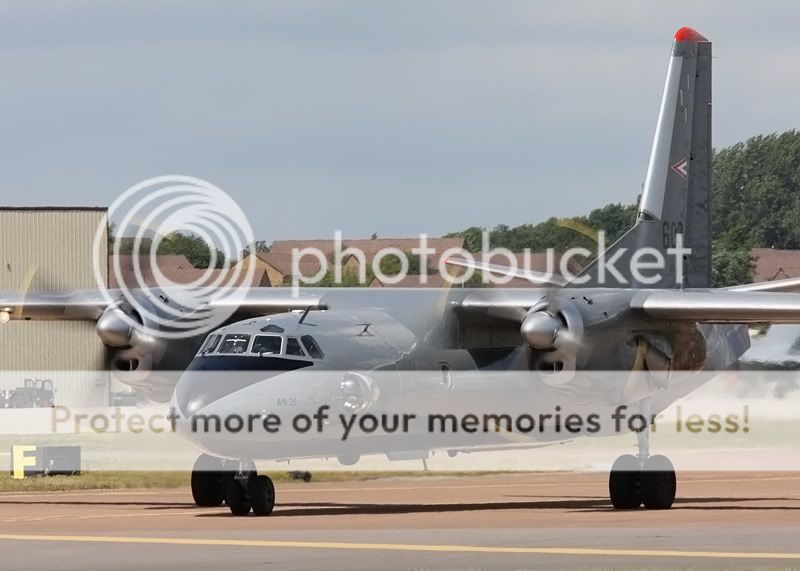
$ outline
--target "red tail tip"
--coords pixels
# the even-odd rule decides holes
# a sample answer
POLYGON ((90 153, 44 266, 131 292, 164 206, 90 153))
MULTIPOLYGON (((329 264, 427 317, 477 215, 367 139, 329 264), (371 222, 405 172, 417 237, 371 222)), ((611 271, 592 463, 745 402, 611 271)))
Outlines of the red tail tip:
POLYGON ((704 36, 692 28, 690 27, 681 27, 676 33, 674 37, 675 41, 682 42, 691 42, 695 43, 709 41, 704 36))

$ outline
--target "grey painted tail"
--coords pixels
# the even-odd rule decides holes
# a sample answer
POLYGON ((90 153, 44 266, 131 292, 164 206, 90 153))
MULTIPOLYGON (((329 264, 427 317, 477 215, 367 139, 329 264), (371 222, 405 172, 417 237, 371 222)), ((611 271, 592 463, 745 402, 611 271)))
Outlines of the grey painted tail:
MULTIPOLYGON (((586 268, 574 283, 585 286, 662 288, 701 288, 710 287, 711 254, 710 196, 711 184, 711 42, 690 28, 683 28, 676 33, 671 56, 652 149, 636 225, 586 268), (666 268, 659 270, 640 270, 639 276, 631 270, 636 254, 646 248, 653 248, 665 256, 666 268), (678 255, 675 250, 681 242, 691 252, 678 255), (616 256, 613 266, 624 279, 619 279, 608 267, 616 256)), ((641 262, 653 261, 655 255, 639 254, 641 262)))

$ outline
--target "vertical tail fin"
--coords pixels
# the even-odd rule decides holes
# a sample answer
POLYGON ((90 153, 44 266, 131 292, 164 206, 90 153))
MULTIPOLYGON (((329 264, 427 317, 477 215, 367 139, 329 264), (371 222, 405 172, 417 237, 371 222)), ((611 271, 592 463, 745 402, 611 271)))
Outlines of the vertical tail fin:
POLYGON ((675 37, 637 220, 633 228, 583 271, 590 279, 582 285, 610 287, 641 287, 660 288, 691 287, 710 287, 711 252, 710 196, 711 184, 711 43, 691 28, 680 28, 675 37), (659 281, 637 279, 630 271, 633 256, 644 248, 654 248, 663 254, 667 263, 666 268, 642 273, 651 277, 659 274, 659 281), (616 255, 615 266, 625 279, 623 283, 602 267, 602 260, 610 261, 616 255), (691 250, 680 263, 668 250, 676 248, 682 238, 683 247, 691 250))

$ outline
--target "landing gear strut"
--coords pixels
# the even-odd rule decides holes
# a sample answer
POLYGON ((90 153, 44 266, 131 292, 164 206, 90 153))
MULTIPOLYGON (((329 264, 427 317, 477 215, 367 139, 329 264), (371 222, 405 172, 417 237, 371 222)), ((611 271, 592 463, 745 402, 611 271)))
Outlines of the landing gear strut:
POLYGON ((609 478, 609 495, 614 509, 636 509, 643 505, 648 509, 669 509, 675 500, 676 492, 676 474, 673 466, 669 459, 662 455, 649 456, 649 428, 637 433, 639 448, 638 456, 628 454, 620 456, 613 464, 609 478))
POLYGON ((267 475, 257 475, 253 461, 242 461, 236 470, 227 469, 226 461, 206 455, 201 455, 196 462, 191 477, 192 494, 196 504, 205 507, 216 507, 225 502, 233 515, 246 516, 252 511, 256 516, 266 516, 272 513, 275 503, 275 489, 272 481, 267 475))

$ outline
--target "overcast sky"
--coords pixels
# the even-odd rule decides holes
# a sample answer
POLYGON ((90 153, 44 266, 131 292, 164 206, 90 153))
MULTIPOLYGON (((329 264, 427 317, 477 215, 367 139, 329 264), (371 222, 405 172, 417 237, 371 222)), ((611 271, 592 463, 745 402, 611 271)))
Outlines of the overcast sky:
POLYGON ((108 205, 129 186, 156 175, 183 174, 205 178, 231 194, 244 207, 259 239, 330 237, 340 228, 346 236, 439 234, 473 225, 520 224, 557 216, 579 214, 612 201, 633 202, 643 179, 673 34, 681 25, 691 25, 714 41, 714 146, 720 148, 758 134, 800 127, 800 5, 793 1, 639 2, 298 2, 3 2, 0 6, 0 106, 2 203, 6 205, 108 205))

